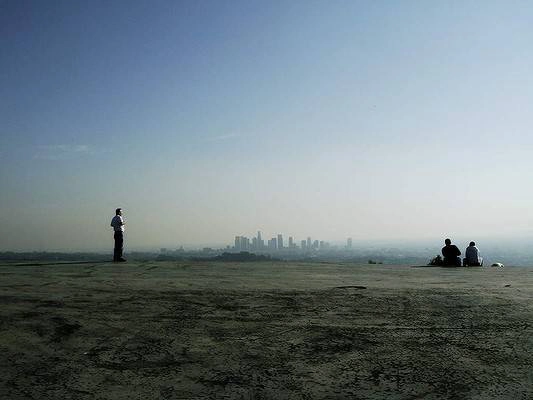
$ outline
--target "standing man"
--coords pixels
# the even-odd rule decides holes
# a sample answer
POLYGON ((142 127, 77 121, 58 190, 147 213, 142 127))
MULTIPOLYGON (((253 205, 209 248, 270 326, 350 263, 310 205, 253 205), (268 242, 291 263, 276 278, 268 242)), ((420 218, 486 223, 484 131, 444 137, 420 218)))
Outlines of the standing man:
POLYGON ((124 227, 125 223, 122 217, 122 211, 121 207, 116 209, 116 214, 113 218, 111 222, 111 226, 113 227, 114 231, 114 243, 115 241, 114 249, 114 253, 113 262, 124 262, 127 260, 122 257, 123 249, 123 243, 124 227))

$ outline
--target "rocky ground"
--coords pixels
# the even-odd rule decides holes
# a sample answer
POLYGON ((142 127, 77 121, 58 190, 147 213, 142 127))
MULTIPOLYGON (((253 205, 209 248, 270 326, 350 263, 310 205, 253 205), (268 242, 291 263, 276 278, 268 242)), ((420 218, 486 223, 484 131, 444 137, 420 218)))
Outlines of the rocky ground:
POLYGON ((375 265, 279 263, 196 263, 150 262, 118 264, 111 263, 0 265, 0 398, 5 399, 443 399, 529 399, 533 397, 533 268, 423 268, 375 265))

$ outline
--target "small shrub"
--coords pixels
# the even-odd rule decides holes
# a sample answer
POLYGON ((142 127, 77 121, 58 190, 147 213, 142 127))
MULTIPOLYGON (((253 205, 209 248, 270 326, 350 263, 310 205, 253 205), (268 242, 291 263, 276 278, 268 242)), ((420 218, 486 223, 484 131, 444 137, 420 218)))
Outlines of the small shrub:
POLYGON ((428 264, 428 265, 441 266, 443 265, 443 260, 441 256, 439 255, 437 255, 437 256, 430 260, 428 264))

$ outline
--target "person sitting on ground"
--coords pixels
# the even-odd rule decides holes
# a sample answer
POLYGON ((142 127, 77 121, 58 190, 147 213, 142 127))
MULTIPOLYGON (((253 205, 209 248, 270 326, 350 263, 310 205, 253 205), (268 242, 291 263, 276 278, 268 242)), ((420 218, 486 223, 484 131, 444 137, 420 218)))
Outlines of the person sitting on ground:
POLYGON ((478 248, 476 246, 475 242, 471 241, 468 247, 466 248, 465 253, 465 257, 463 261, 463 265, 466 266, 481 266, 483 265, 483 261, 482 257, 480 257, 478 248))
POLYGON ((459 257, 461 253, 457 246, 451 244, 451 240, 447 238, 445 241, 445 247, 442 248, 443 261, 443 265, 452 266, 461 266, 461 258, 459 257))

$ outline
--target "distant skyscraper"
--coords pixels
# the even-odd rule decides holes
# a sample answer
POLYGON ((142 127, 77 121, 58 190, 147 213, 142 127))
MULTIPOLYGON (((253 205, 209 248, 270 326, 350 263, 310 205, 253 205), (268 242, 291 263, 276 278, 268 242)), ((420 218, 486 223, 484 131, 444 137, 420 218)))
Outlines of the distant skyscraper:
POLYGON ((307 249, 311 249, 312 247, 311 237, 308 237, 307 240, 307 249))
POLYGON ((241 248, 241 237, 239 236, 235 236, 235 247, 234 245, 235 250, 239 251, 241 248))
POLYGON ((313 247, 314 249, 318 249, 319 247, 319 242, 320 241, 316 240, 313 242, 313 247))
POLYGON ((304 250, 307 248, 307 241, 305 240, 301 240, 301 249, 304 250))
POLYGON ((251 250, 257 250, 258 248, 258 240, 255 236, 254 238, 252 238, 251 250))
POLYGON ((352 238, 348 238, 347 241, 347 248, 350 249, 352 248, 352 238))
POLYGON ((241 250, 245 251, 249 251, 250 249, 250 242, 249 238, 245 237, 241 237, 241 250))
POLYGON ((261 237, 261 233, 259 230, 257 233, 257 248, 260 250, 264 248, 264 242, 261 237))
POLYGON ((283 241, 282 234, 278 234, 277 237, 277 243, 278 249, 283 249, 283 241))
POLYGON ((289 236, 288 243, 288 247, 292 249, 293 247, 294 249, 294 241, 292 236, 289 236))
POLYGON ((277 239, 275 238, 273 238, 268 241, 268 246, 269 250, 276 250, 277 248, 277 239))

